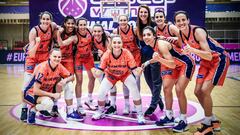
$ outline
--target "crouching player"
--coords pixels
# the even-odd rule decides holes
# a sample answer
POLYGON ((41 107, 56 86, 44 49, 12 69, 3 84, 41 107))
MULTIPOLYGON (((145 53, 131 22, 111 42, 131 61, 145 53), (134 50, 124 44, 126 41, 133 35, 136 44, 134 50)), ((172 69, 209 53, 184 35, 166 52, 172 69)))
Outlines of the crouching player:
POLYGON ((36 111, 46 111, 50 112, 55 105, 54 106, 54 101, 55 101, 60 98, 61 94, 62 87, 68 82, 74 80, 74 76, 64 67, 60 64, 61 60, 61 52, 59 49, 55 48, 50 52, 50 56, 49 60, 43 62, 38 65, 35 69, 33 75, 34 77, 31 82, 27 88, 24 92, 24 101, 28 103, 31 107, 29 111, 28 122, 30 124, 34 124, 35 122, 36 111), (63 79, 61 80, 61 78, 65 78, 63 79))
MULTIPOLYGON (((111 44, 111 50, 107 50, 103 55, 101 59, 101 61, 99 69, 92 70, 93 74, 97 77, 101 76, 101 72, 98 70, 100 70, 105 73, 103 80, 102 80, 99 88, 98 101, 98 109, 91 118, 95 120, 100 119, 104 117, 104 112, 105 98, 109 90, 110 90, 114 90, 110 88, 113 88, 117 81, 122 81, 128 88, 133 98, 134 105, 136 106, 137 114, 138 124, 144 124, 145 120, 142 113, 142 108, 141 97, 137 86, 136 79, 134 76, 140 76, 141 72, 141 67, 137 68, 136 63, 133 56, 132 55, 128 50, 122 48, 123 44, 121 37, 118 35, 112 37, 111 44)), ((110 92, 113 93, 112 91, 110 92)))

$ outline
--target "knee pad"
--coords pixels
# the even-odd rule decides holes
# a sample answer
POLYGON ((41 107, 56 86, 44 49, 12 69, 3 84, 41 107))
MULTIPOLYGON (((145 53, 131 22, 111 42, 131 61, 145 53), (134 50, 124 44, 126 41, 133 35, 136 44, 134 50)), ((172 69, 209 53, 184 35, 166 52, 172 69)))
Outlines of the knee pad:
POLYGON ((41 97, 43 98, 41 102, 40 103, 36 105, 36 109, 39 111, 43 110, 50 111, 51 111, 54 104, 53 100, 48 97, 41 97))
POLYGON ((133 100, 137 101, 135 100, 140 100, 141 99, 140 92, 139 92, 135 78, 134 79, 133 75, 129 75, 131 76, 128 76, 124 82, 125 86, 126 85, 130 92, 133 99, 133 100))
POLYGON ((73 83, 72 82, 68 82, 64 87, 64 98, 67 100, 73 99, 73 83))
POLYGON ((129 96, 129 90, 126 86, 126 85, 123 84, 123 93, 124 97, 129 96))

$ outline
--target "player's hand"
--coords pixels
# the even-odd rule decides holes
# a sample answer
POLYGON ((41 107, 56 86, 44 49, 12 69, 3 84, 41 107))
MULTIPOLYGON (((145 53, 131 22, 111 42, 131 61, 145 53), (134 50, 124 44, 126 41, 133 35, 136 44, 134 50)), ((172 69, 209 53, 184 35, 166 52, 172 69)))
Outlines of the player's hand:
POLYGON ((63 79, 57 84, 62 87, 65 85, 66 85, 67 81, 66 79, 63 79))
POLYGON ((98 55, 100 58, 103 54, 103 51, 99 49, 98 50, 98 55))
POLYGON ((186 45, 182 47, 182 53, 186 55, 186 54, 190 54, 192 51, 192 47, 190 47, 187 43, 186 45))
POLYGON ((65 30, 64 29, 63 27, 59 27, 58 30, 59 33, 61 33, 65 30))
POLYGON ((160 57, 159 53, 155 52, 154 52, 152 56, 152 59, 156 61, 157 61, 161 58, 160 57))
POLYGON ((141 76, 142 72, 143 72, 143 68, 141 67, 137 67, 137 68, 133 70, 133 74, 136 76, 141 76))
POLYGON ((100 70, 95 68, 92 68, 91 71, 93 75, 95 78, 99 78, 104 74, 103 71, 100 70))
POLYGON ((54 100, 60 99, 61 95, 60 93, 53 93, 52 98, 53 96, 54 100))
POLYGON ((37 44, 39 44, 41 40, 41 38, 40 37, 36 37, 35 40, 37 44))

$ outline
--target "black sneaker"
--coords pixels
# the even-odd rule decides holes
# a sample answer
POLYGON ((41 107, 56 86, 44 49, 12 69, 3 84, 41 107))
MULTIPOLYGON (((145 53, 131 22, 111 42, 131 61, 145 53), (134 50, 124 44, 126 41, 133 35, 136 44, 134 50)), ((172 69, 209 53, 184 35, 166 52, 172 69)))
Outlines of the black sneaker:
POLYGON ((159 107, 162 112, 164 108, 164 105, 161 97, 160 100, 158 104, 159 104, 159 107))
POLYGON ((54 105, 52 109, 51 115, 53 116, 51 117, 58 117, 60 115, 58 111, 58 106, 56 105, 54 105))
POLYGON ((111 106, 106 110, 105 114, 116 114, 117 112, 116 106, 111 106))
POLYGON ((27 116, 28 108, 22 108, 20 120, 24 122, 27 122, 27 116))
POLYGON ((110 103, 112 102, 110 101, 106 102, 105 103, 105 108, 108 108, 112 105, 110 103))
POLYGON ((49 112, 45 110, 40 110, 42 111, 39 111, 42 116, 48 118, 52 117, 52 116, 49 112))
POLYGON ((194 135, 201 135, 199 134, 208 135, 213 135, 213 129, 212 125, 207 125, 202 123, 202 127, 197 129, 197 132, 194 133, 194 135))
POLYGON ((150 106, 146 111, 144 114, 144 116, 148 116, 152 115, 155 110, 156 109, 150 106))

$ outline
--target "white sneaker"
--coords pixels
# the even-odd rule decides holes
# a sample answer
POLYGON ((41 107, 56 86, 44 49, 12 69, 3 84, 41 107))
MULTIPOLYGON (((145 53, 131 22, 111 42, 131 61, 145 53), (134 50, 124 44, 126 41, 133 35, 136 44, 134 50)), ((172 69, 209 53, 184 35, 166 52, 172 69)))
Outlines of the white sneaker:
POLYGON ((129 115, 130 113, 130 106, 129 105, 125 105, 123 112, 123 115, 129 115))
POLYGON ((94 120, 98 120, 105 117, 104 112, 103 112, 99 110, 95 111, 95 112, 92 116, 93 121, 94 120))
POLYGON ((179 123, 180 121, 180 117, 176 117, 174 120, 175 123, 179 123))
POLYGON ((139 126, 140 125, 144 125, 145 123, 145 119, 143 115, 144 114, 138 114, 137 117, 139 126))
POLYGON ((86 116, 86 113, 83 107, 81 106, 80 105, 77 109, 77 111, 80 115, 85 116, 86 116))
POLYGON ((87 102, 86 100, 84 104, 88 107, 89 110, 93 110, 93 111, 97 110, 97 108, 94 104, 92 100, 91 101, 87 100, 87 102))

